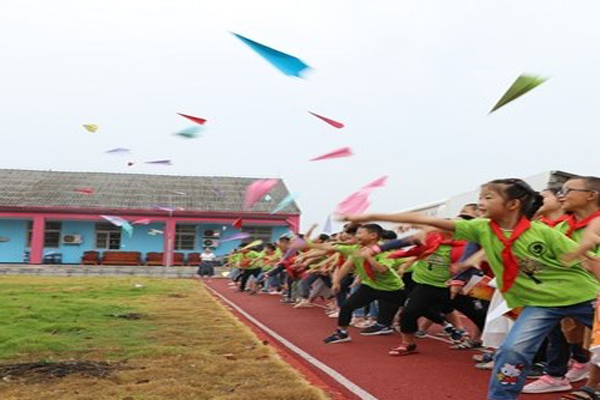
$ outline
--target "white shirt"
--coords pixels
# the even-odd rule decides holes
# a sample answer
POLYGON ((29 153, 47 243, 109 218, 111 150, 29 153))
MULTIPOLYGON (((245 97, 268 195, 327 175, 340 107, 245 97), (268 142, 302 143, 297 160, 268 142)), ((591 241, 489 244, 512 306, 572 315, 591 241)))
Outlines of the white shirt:
POLYGON ((214 253, 202 253, 201 256, 201 260, 204 261, 214 261, 216 257, 214 253))

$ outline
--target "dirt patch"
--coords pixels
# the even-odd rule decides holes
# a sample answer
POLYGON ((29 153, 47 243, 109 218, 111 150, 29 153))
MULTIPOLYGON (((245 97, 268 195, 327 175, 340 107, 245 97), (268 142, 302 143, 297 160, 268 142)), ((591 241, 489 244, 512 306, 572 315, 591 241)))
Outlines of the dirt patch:
POLYGON ((112 314, 111 316, 118 318, 130 320, 135 320, 148 319, 148 315, 140 313, 125 313, 123 314, 112 314))
POLYGON ((0 364, 0 379, 7 381, 22 379, 31 382, 45 381, 50 379, 61 378, 70 375, 76 374, 82 376, 100 378, 107 378, 114 370, 123 369, 122 365, 105 362, 81 361, 70 361, 68 362, 45 362, 12 364, 0 364))
POLYGON ((189 296, 183 294, 177 293, 170 293, 172 294, 168 294, 167 297, 174 298, 185 298, 189 296))

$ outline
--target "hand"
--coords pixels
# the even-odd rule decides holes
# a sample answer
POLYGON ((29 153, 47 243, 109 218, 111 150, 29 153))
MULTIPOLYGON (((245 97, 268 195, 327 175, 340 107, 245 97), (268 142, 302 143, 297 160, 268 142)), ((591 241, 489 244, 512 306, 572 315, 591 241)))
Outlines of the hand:
POLYGON ((450 286, 450 298, 453 299, 461 292, 463 287, 462 286, 454 285, 452 286, 450 286))
POLYGON ((339 293, 341 289, 341 287, 339 283, 333 283, 331 288, 331 292, 335 295, 339 293))
POLYGON ((369 247, 362 247, 358 252, 358 256, 363 258, 370 257, 376 252, 371 248, 369 247))

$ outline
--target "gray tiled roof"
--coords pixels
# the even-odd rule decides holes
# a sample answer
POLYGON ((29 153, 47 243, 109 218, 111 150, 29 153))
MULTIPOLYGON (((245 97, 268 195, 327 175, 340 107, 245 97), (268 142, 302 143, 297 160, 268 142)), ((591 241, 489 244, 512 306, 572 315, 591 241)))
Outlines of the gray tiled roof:
MULTIPOLYGON (((91 172, 70 172, 0 169, 0 207, 63 207, 77 209, 111 209, 116 210, 147 209, 157 205, 180 207, 187 211, 242 212, 245 188, 258 178, 224 177, 201 177, 91 172), (95 195, 78 194, 75 189, 92 188, 95 195), (174 191, 185 193, 184 195, 173 194, 174 191)), ((250 212, 270 212, 289 192, 281 180, 270 193, 272 200, 262 200, 250 208, 250 212)), ((299 214, 300 211, 295 201, 279 213, 299 214)))

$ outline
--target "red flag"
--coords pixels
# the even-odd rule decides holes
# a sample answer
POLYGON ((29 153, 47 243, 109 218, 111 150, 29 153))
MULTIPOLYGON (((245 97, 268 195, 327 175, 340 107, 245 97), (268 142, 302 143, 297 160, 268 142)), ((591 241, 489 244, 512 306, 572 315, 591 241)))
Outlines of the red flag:
POLYGON ((240 230, 242 229, 243 223, 242 218, 238 218, 235 222, 234 220, 233 226, 235 229, 240 230))
POLYGON ((188 115, 180 113, 177 113, 177 114, 190 120, 201 125, 205 124, 206 120, 206 119, 201 118, 188 115))
POLYGON ((322 120, 332 126, 336 128, 340 129, 344 127, 344 124, 320 115, 314 113, 309 111, 310 114, 322 120))

